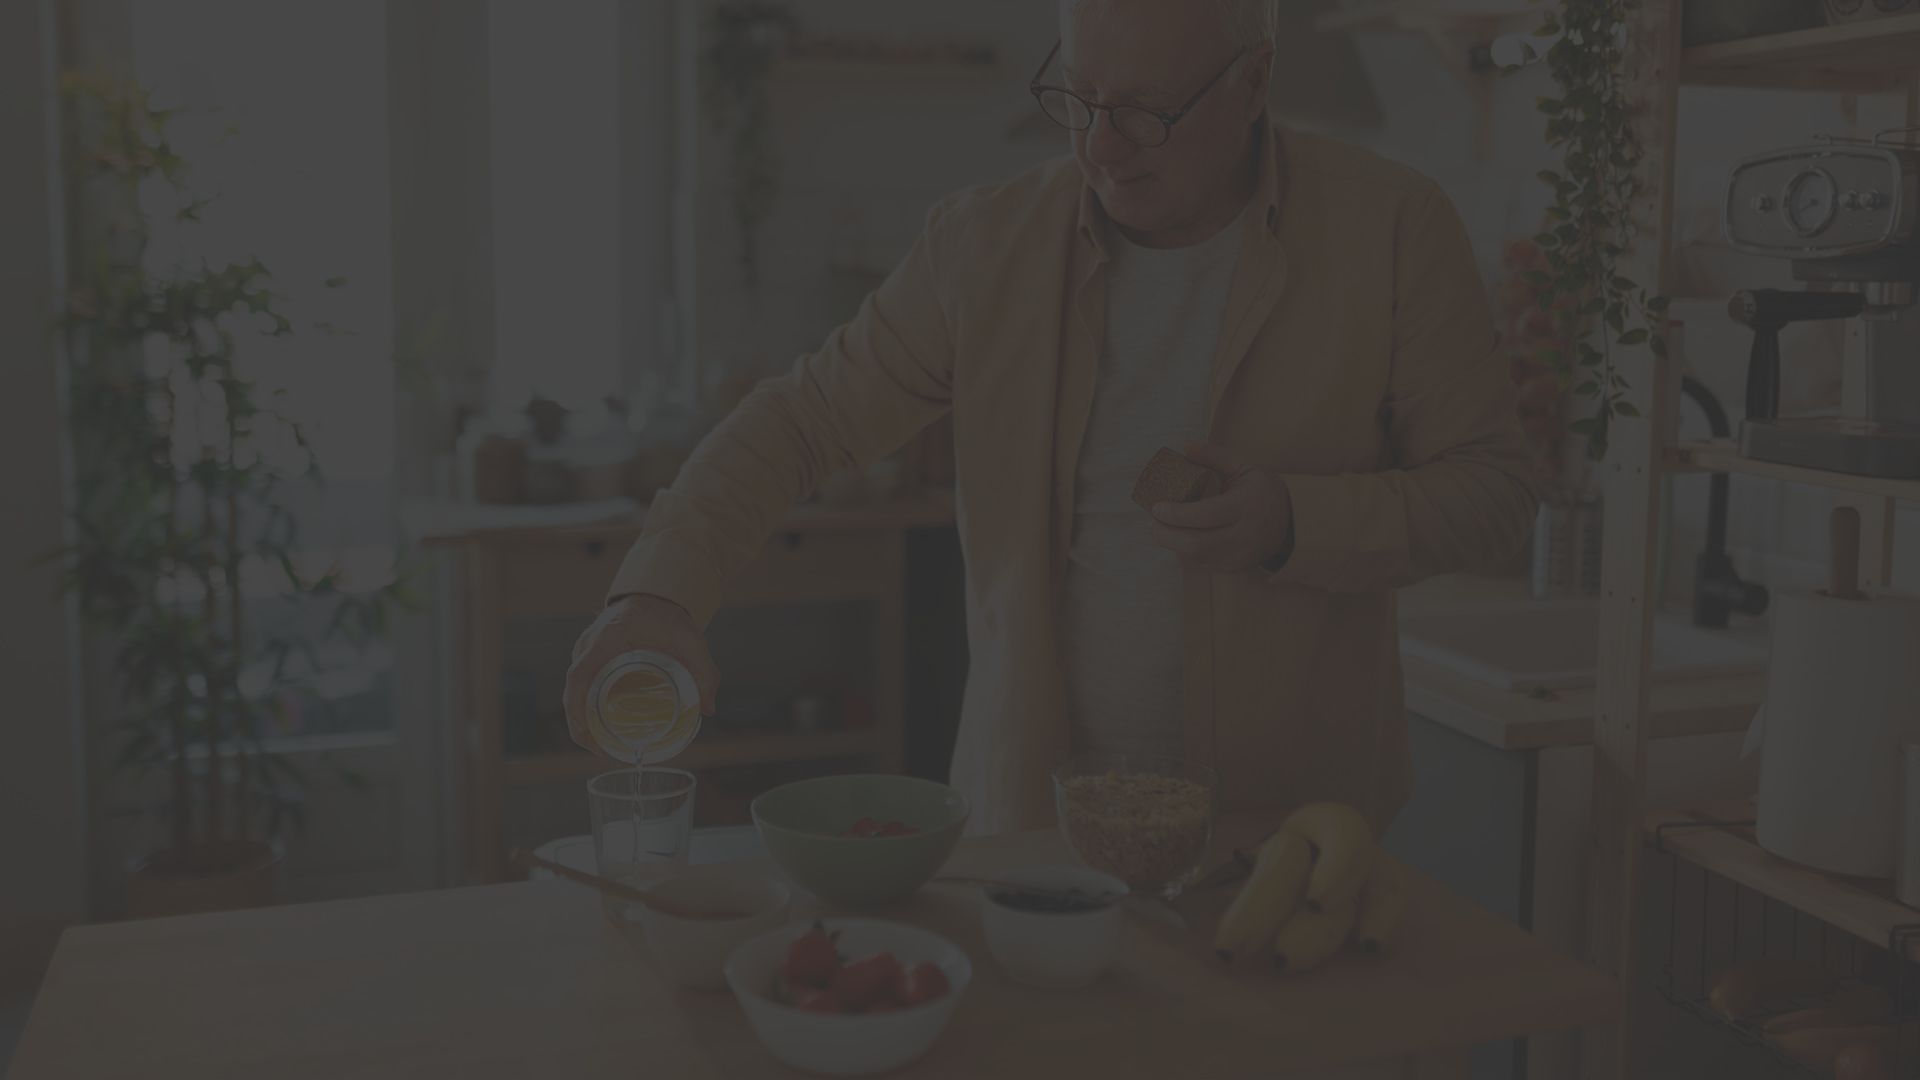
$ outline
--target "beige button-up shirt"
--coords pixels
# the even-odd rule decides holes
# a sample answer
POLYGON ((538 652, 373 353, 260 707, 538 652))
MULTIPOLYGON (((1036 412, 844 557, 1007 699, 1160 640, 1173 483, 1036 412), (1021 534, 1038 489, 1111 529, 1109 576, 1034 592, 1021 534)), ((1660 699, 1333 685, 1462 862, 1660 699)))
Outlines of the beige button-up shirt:
MULTIPOLYGON (((1296 549, 1281 571, 1223 575, 1188 569, 1184 589, 1184 738, 1187 756, 1220 770, 1228 805, 1247 809, 1335 798, 1364 808, 1383 829, 1410 792, 1394 589, 1427 576, 1503 561, 1525 541, 1536 505, 1510 380, 1467 234, 1448 200, 1432 181, 1364 151, 1276 128, 1260 149, 1260 171, 1206 398, 1210 438, 1286 475, 1296 517, 1296 549)), ((1042 826, 1052 821, 1051 769, 1068 755, 1069 725, 1058 632, 1061 586, 1072 534, 1075 472, 1103 341, 1108 251, 1098 202, 1071 159, 1060 159, 997 186, 960 192, 936 205, 916 246, 848 323, 786 376, 764 383, 700 446, 671 490, 659 495, 609 594, 653 593, 681 604, 704 627, 724 600, 730 578, 760 550, 789 508, 834 471, 884 458, 945 412, 952 412, 971 663, 951 779, 973 799, 973 833, 1042 826)))

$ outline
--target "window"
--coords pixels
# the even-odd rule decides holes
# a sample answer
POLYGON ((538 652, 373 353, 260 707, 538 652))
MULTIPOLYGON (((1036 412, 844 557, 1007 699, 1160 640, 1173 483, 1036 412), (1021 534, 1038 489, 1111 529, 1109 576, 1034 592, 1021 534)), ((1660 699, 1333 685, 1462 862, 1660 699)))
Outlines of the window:
MULTIPOLYGON (((296 333, 289 338, 244 338, 241 353, 261 389, 280 392, 279 409, 306 429, 327 483, 288 494, 312 565, 338 560, 347 588, 378 586, 391 576, 397 531, 394 510, 394 391, 385 4, 377 0, 347 0, 321 5, 259 4, 240 0, 177 0, 171 4, 127 4, 136 80, 150 91, 154 105, 181 109, 169 126, 174 145, 188 160, 187 187, 212 199, 196 224, 173 221, 170 201, 149 206, 155 231, 149 259, 156 268, 203 257, 215 265, 257 257, 272 274, 296 333)), ((386 730, 391 727, 390 652, 383 646, 363 655, 344 646, 317 657, 328 673, 317 689, 325 708, 301 710, 285 735, 386 730)), ((272 567, 251 568, 250 625, 286 625, 290 616, 274 594, 272 567)))

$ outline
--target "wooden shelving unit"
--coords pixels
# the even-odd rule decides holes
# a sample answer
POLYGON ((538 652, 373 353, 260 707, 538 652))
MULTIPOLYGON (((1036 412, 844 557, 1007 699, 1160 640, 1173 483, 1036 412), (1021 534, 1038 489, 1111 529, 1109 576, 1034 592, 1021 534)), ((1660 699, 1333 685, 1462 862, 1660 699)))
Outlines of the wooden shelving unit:
MULTIPOLYGON (((1893 523, 1898 500, 1920 498, 1920 483, 1893 482, 1749 461, 1727 442, 1677 443, 1677 395, 1658 391, 1678 384, 1680 373, 1647 348, 1621 358, 1640 417, 1618 423, 1603 469, 1607 514, 1594 725, 1593 838, 1590 860, 1590 959, 1631 987, 1644 983, 1642 871, 1648 833, 1648 742, 1657 718, 1651 660, 1657 592, 1662 479, 1676 472, 1727 471, 1832 488, 1861 513, 1863 586, 1885 585, 1891 578, 1893 523)), ((1630 12, 1624 32, 1631 43, 1624 76, 1643 151, 1634 208, 1639 243, 1627 259, 1626 273, 1675 294, 1672 262, 1682 90, 1688 86, 1727 86, 1840 93, 1903 92, 1908 124, 1920 123, 1920 16, 1905 16, 1682 49, 1682 0, 1645 0, 1630 12)), ((1814 873, 1771 858, 1738 829, 1661 829, 1665 850, 1883 947, 1887 929, 1920 915, 1893 901, 1877 887, 1814 873)), ((1584 1076, 1634 1078, 1644 1075, 1644 1036, 1631 1016, 1582 1040, 1584 1076)), ((1790 143, 1789 135, 1755 153, 1790 143)), ((1654 815, 1653 829, 1670 819, 1654 815)))
MULTIPOLYGON (((1889 883, 1833 875, 1780 859, 1760 847, 1750 826, 1724 823, 1753 821, 1755 808, 1749 803, 1690 810, 1656 810, 1645 815, 1647 835, 1660 849, 1872 944, 1884 947, 1895 929, 1920 923, 1920 912, 1895 900, 1889 883)), ((1913 941, 1906 946, 1909 960, 1920 961, 1920 941, 1913 941)))
POLYGON ((1911 81, 1916 56, 1920 56, 1920 13, 1733 41, 1687 49, 1682 56, 1683 80, 1687 85, 1864 92, 1902 88, 1911 81))
POLYGON ((1706 440, 1679 444, 1669 459, 1668 470, 1674 472, 1724 472, 1851 492, 1868 497, 1920 502, 1920 481, 1889 479, 1852 475, 1755 460, 1745 457, 1731 440, 1706 440))

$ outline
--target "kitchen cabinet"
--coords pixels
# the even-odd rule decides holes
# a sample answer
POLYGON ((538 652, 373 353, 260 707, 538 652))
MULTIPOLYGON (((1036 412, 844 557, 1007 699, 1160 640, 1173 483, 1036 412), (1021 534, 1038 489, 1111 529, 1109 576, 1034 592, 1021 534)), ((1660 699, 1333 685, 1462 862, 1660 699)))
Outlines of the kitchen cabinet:
MULTIPOLYGON (((1385 838, 1384 847, 1454 891, 1528 930, 1552 947, 1576 954, 1583 941, 1589 885, 1584 854, 1591 839, 1591 741, 1502 749, 1435 719, 1409 714, 1409 736, 1415 764, 1415 793, 1385 838)), ((1742 732, 1714 734, 1678 734, 1656 740, 1649 748, 1649 771, 1661 802, 1744 797, 1752 792, 1754 763, 1741 757, 1742 732)), ((1476 1048, 1472 1064, 1473 1080, 1503 1080, 1574 1075, 1574 1040, 1564 1035, 1546 1035, 1528 1041, 1476 1048)))
MULTIPOLYGON (((1543 693, 1505 689, 1456 672, 1445 665, 1410 655, 1403 659, 1415 780, 1413 795, 1384 840, 1387 848, 1459 893, 1571 954, 1583 945, 1590 889, 1586 853, 1593 839, 1591 815, 1595 689, 1572 688, 1543 693)), ((1647 776, 1654 805, 1746 796, 1753 790, 1755 762, 1742 754, 1743 739, 1764 692, 1764 676, 1750 673, 1662 682, 1652 686, 1647 776)), ((1401 594, 1402 615, 1430 619, 1447 613, 1529 603, 1524 581, 1459 577, 1433 580, 1401 594)), ((1519 1043, 1476 1048, 1471 1071, 1476 1080, 1573 1075, 1578 1070, 1572 1038, 1550 1035, 1519 1043)))
MULTIPOLYGON (((906 606, 909 535, 950 529, 954 513, 951 493, 935 490, 909 500, 844 507, 805 505, 793 511, 760 555, 737 579, 707 638, 724 678, 717 712, 690 747, 670 763, 701 777, 695 817, 702 826, 743 824, 751 797, 778 782, 819 771, 900 771, 905 765, 909 622, 906 606)), ((458 749, 456 813, 466 880, 503 881, 507 851, 583 830, 585 780, 616 766, 571 744, 559 700, 574 637, 593 619, 645 515, 629 503, 600 518, 576 508, 545 515, 535 508, 415 507, 408 531, 429 550, 445 552, 457 563, 446 604, 453 631, 449 649, 458 749)))

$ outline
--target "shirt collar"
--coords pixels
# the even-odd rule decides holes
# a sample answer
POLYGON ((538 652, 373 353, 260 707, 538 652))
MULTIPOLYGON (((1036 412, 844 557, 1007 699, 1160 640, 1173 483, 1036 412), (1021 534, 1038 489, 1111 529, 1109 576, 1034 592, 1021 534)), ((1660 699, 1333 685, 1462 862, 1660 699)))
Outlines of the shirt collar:
MULTIPOLYGON (((1263 224, 1267 237, 1278 239, 1286 182, 1286 152, 1284 136, 1264 113, 1258 127, 1260 144, 1255 150, 1259 173, 1255 189, 1255 201, 1260 204, 1249 217, 1263 224)), ((1082 182, 1077 223, 1079 234, 1103 263, 1111 258, 1105 213, 1092 187, 1082 182)))

